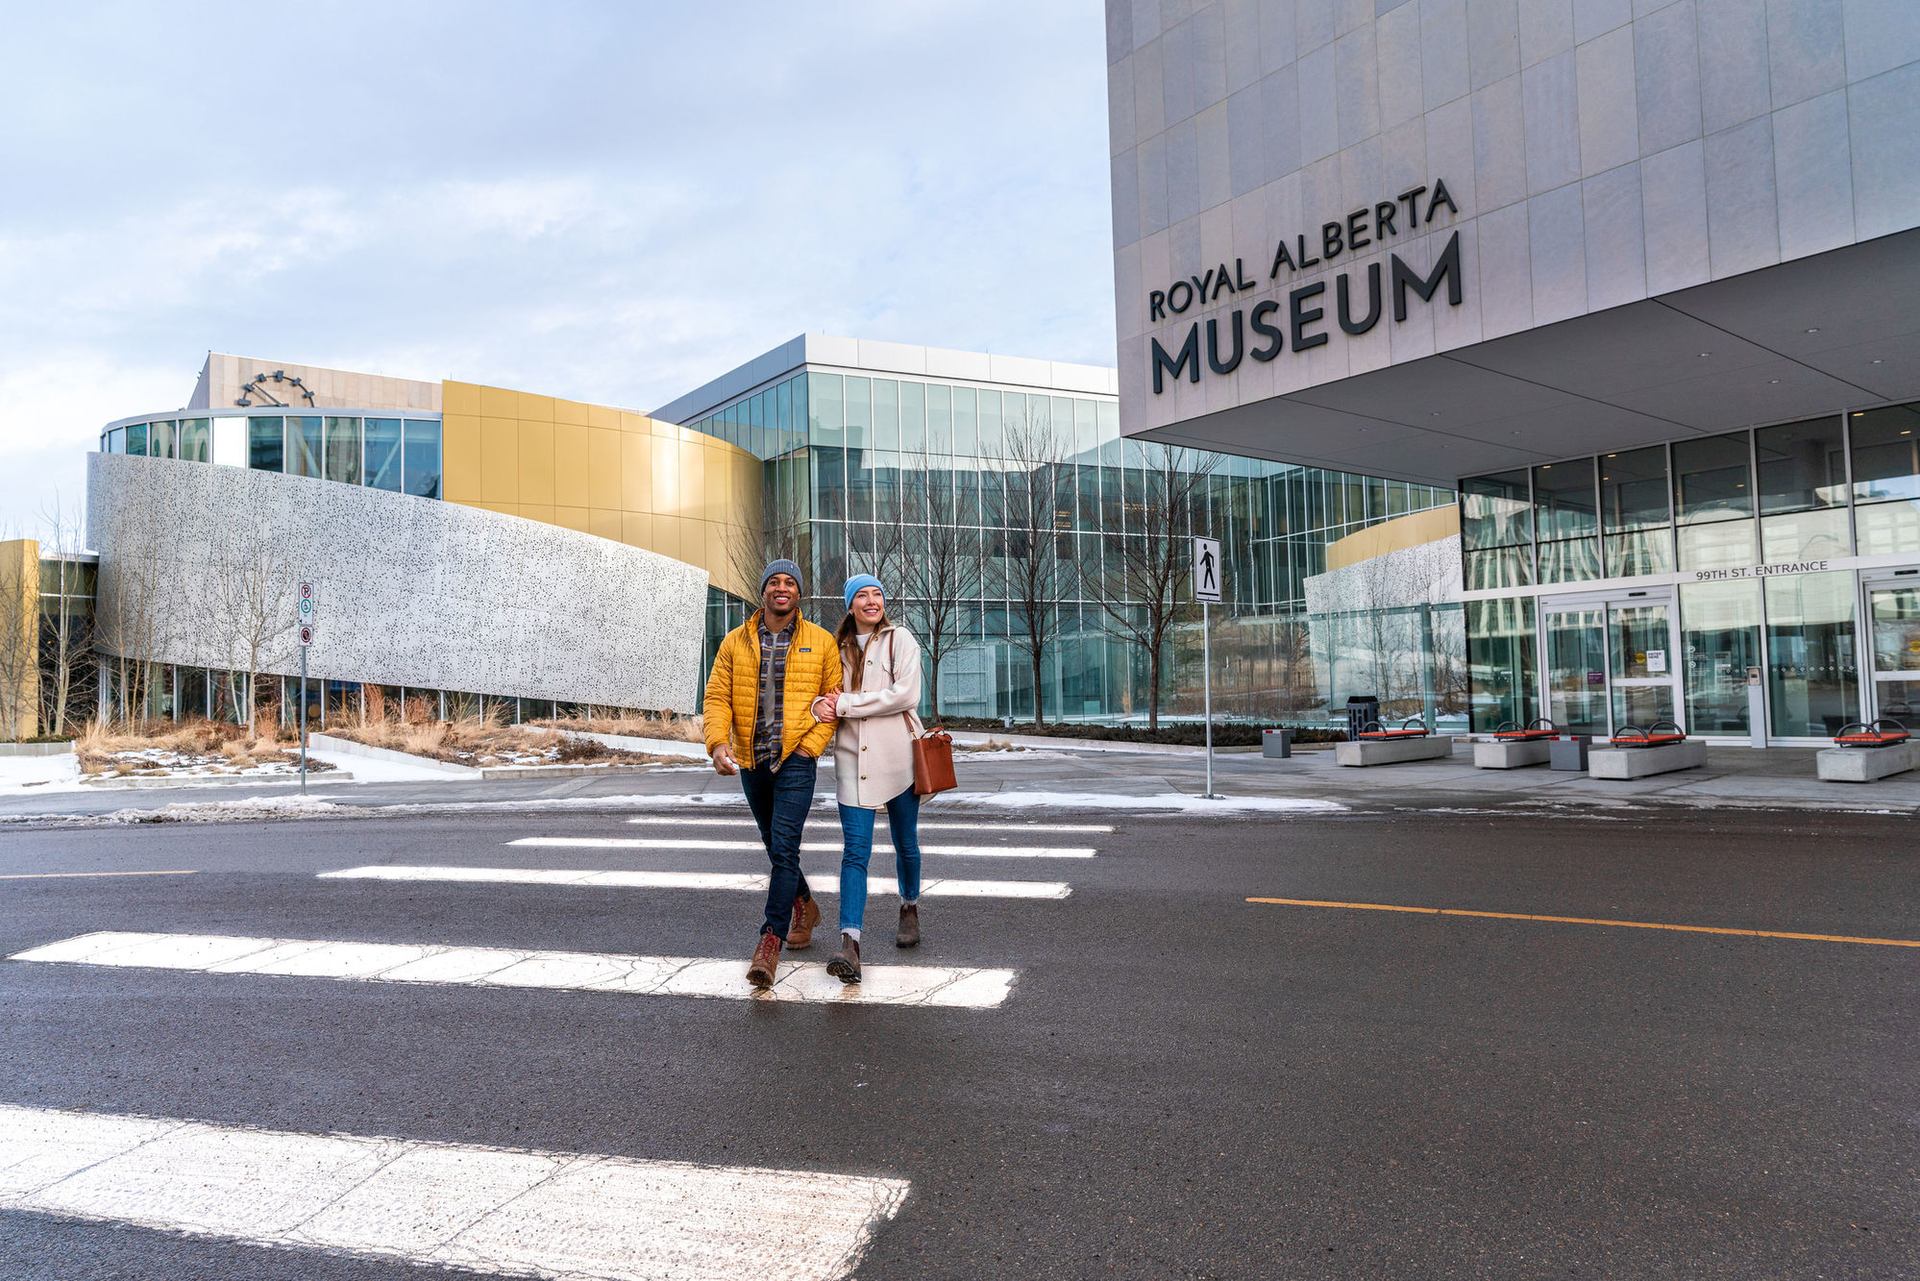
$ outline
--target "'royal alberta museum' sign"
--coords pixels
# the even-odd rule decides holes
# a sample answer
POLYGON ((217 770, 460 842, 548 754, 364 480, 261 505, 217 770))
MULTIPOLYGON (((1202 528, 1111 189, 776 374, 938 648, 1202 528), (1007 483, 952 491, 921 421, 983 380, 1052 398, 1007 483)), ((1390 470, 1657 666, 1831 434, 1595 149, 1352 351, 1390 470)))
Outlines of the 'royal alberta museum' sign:
MULTIPOLYGON (((1326 327, 1328 282, 1324 279, 1290 288, 1284 301, 1275 296, 1190 325, 1171 354, 1157 337, 1151 340, 1153 392, 1162 395, 1168 377, 1200 382, 1203 366, 1218 376, 1233 373, 1245 358, 1268 363, 1289 349, 1300 352, 1329 343, 1331 335, 1326 327)), ((1417 232, 1445 212, 1459 214, 1443 179, 1352 212, 1343 219, 1326 222, 1312 241, 1306 232, 1279 241, 1272 257, 1267 284, 1375 246, 1417 232)), ((1424 275, 1395 253, 1366 265, 1363 303, 1357 304, 1353 272, 1343 271, 1332 279, 1334 321, 1345 335, 1362 336, 1378 325, 1389 295, 1395 324, 1407 319, 1410 293, 1428 303, 1445 284, 1449 306, 1462 304, 1463 286, 1459 233, 1456 229, 1424 275)), ((1164 323, 1221 299, 1255 292, 1259 284, 1247 276, 1244 259, 1237 258, 1148 293, 1149 322, 1164 323)))

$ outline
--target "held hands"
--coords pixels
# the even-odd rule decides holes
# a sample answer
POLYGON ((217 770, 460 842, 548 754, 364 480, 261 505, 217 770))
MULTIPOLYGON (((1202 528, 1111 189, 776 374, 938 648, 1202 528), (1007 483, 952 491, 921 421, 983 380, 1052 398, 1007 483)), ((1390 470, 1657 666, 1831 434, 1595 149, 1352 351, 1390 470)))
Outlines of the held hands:
POLYGON ((839 718, 837 707, 839 690, 832 690, 815 699, 811 706, 811 712, 815 720, 824 724, 834 724, 839 718))
POLYGON ((715 748, 712 754, 712 764, 717 774, 724 776, 738 775, 739 767, 729 744, 723 743, 715 748))

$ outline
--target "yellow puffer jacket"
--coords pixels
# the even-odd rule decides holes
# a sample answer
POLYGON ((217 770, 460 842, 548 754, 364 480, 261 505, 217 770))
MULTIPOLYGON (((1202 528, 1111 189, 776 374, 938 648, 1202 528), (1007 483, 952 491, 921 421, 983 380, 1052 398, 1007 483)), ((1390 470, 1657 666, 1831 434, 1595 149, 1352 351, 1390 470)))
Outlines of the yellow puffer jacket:
MULTIPOLYGON (((758 634, 761 615, 758 610, 743 625, 730 631, 721 643, 705 692, 704 707, 706 747, 710 755, 722 743, 728 743, 742 768, 750 767, 757 708, 760 661, 758 634)), ((810 710, 814 698, 842 684, 842 664, 832 633, 800 617, 788 648, 784 683, 782 761, 797 750, 818 758, 832 740, 835 726, 815 721, 810 710)))

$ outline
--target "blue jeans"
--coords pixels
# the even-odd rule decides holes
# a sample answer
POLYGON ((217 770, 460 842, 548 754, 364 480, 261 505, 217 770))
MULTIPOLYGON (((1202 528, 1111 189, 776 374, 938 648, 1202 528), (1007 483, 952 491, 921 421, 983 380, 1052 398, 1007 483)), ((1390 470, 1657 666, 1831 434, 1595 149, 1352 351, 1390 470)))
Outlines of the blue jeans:
POLYGON ((813 800, 817 770, 817 760, 794 753, 776 770, 763 766, 741 769, 741 784, 770 860, 771 870, 762 933, 771 932, 784 939, 789 929, 795 897, 812 897, 799 861, 802 833, 813 800))
MULTIPOLYGON (((861 931, 868 891, 868 868, 877 811, 840 804, 839 809, 844 845, 840 876, 840 930, 844 933, 861 931)), ((899 892, 903 903, 915 901, 919 897, 921 853, 917 837, 919 800, 911 786, 886 805, 895 852, 899 892)))

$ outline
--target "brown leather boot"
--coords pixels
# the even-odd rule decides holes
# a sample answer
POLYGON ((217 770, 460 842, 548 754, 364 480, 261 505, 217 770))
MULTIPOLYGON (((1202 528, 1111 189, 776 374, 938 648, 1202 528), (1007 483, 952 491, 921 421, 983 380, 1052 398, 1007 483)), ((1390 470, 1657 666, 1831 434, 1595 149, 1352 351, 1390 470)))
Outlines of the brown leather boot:
POLYGON ((860 983, 861 971, 859 941, 851 935, 843 933, 841 948, 827 964, 826 969, 829 974, 839 978, 846 984, 860 983))
POLYGON ((756 989, 767 990, 773 985, 778 966, 781 944, 779 937, 770 931, 763 931, 747 972, 747 979, 756 989))
POLYGON ((786 946, 793 949, 804 949, 811 945, 813 930, 821 918, 821 912, 816 902, 811 897, 804 899, 796 898, 790 928, 786 938, 786 946))
POLYGON ((901 948, 910 948, 918 945, 921 937, 917 904, 909 905, 903 904, 900 908, 896 939, 897 946, 901 948))

